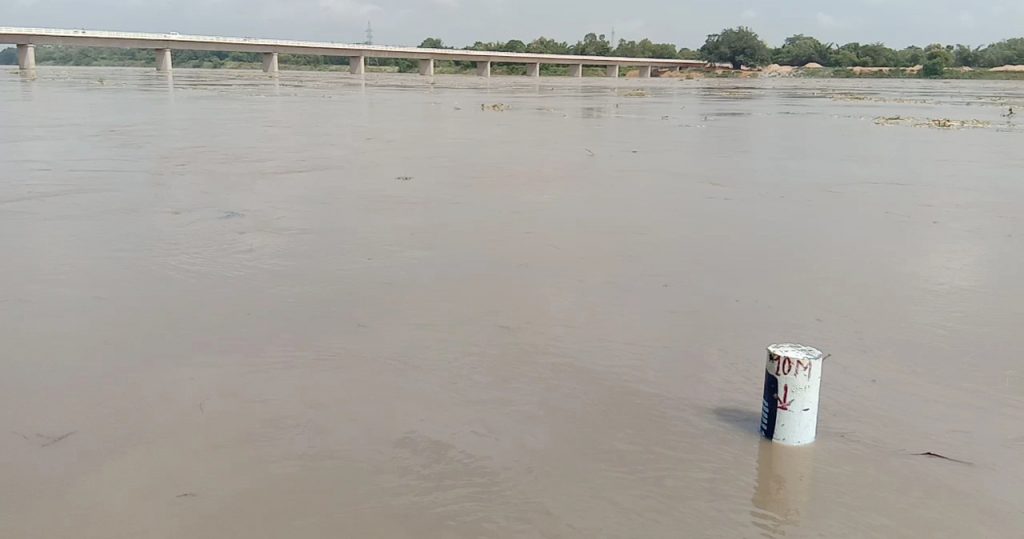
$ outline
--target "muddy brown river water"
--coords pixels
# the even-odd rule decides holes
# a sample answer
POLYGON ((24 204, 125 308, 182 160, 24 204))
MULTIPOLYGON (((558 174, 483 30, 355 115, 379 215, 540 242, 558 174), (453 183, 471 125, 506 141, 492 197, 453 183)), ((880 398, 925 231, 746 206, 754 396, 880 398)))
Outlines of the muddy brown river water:
POLYGON ((494 538, 1024 537, 1024 265, 1024 121, 1000 116, 1013 104, 1024 112, 1024 86, 1015 82, 752 80, 696 81, 436 76, 285 73, 276 81, 254 72, 177 70, 171 80, 148 70, 41 67, 36 81, 0 70, 0 538, 494 538), (780 341, 805 342, 832 354, 825 364, 818 442, 789 452, 757 438, 765 345, 780 341), (976 120, 969 129, 934 127, 931 119, 976 120))

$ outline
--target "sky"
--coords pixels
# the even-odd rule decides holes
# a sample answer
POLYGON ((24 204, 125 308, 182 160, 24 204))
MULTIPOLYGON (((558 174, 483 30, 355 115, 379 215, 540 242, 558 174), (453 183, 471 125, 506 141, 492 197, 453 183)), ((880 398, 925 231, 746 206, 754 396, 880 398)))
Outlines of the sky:
POLYGON ((439 37, 449 45, 462 46, 478 41, 530 40, 540 35, 574 43, 589 31, 627 39, 647 38, 697 49, 708 34, 741 24, 752 28, 771 45, 778 45, 787 36, 798 33, 812 35, 826 42, 883 42, 894 47, 937 42, 981 45, 1011 37, 1024 37, 1024 0, 980 0, 972 4, 961 0, 845 0, 837 3, 820 0, 327 0, 0 0, 0 26, 21 26, 155 32, 349 42, 364 42, 367 23, 372 23, 374 44, 417 45, 426 37, 439 37))

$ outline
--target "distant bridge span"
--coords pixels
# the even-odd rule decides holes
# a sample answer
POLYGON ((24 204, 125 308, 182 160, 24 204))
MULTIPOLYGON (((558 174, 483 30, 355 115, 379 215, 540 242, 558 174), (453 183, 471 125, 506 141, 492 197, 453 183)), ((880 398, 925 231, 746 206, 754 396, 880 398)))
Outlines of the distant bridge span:
POLYGON ((259 53, 263 54, 263 70, 269 73, 278 73, 278 54, 295 54, 348 57, 351 73, 360 74, 365 73, 365 59, 369 57, 419 60, 419 72, 423 75, 433 75, 435 60, 475 61, 478 76, 490 76, 492 63, 510 63, 526 65, 528 76, 539 77, 541 64, 568 65, 570 76, 581 77, 583 66, 604 66, 608 76, 617 77, 621 66, 637 66, 641 77, 650 77, 653 68, 688 68, 705 66, 704 62, 689 60, 541 54, 383 46, 375 45, 190 35, 57 29, 0 27, 0 43, 11 43, 17 46, 19 67, 24 70, 36 69, 34 45, 60 45, 86 47, 107 47, 153 49, 156 54, 158 71, 169 72, 172 68, 171 49, 259 53))

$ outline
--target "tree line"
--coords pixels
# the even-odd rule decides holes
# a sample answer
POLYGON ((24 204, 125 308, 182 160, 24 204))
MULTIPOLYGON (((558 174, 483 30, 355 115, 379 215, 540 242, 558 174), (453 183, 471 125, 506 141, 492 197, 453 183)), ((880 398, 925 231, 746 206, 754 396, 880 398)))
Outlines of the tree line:
POLYGON ((738 69, 741 65, 754 67, 775 63, 783 65, 800 66, 814 62, 826 67, 904 67, 923 66, 926 73, 951 67, 988 68, 1011 64, 1024 65, 1024 38, 1007 39, 985 46, 974 47, 962 44, 953 45, 934 43, 924 47, 912 46, 897 50, 878 42, 866 44, 853 42, 840 45, 822 42, 815 37, 799 34, 787 38, 780 47, 773 48, 764 43, 752 29, 745 27, 737 27, 710 35, 699 51, 702 58, 713 62, 728 62, 738 69))
MULTIPOLYGON (((699 59, 699 52, 684 48, 678 48, 672 43, 655 43, 646 38, 639 41, 621 39, 614 46, 603 34, 587 33, 583 39, 573 44, 545 37, 536 38, 528 43, 515 39, 505 42, 477 42, 462 49, 466 50, 523 53, 593 56, 614 56, 636 58, 699 59)), ((422 48, 453 49, 455 47, 446 46, 441 39, 432 37, 425 40, 418 46, 422 48)))
MULTIPOLYGON (((790 36, 778 47, 769 47, 752 29, 740 26, 709 35, 700 49, 679 48, 671 43, 656 43, 649 39, 633 40, 620 39, 614 44, 603 34, 589 33, 575 43, 540 37, 528 42, 514 39, 504 42, 476 42, 462 50, 642 58, 676 58, 728 63, 737 68, 741 66, 758 67, 772 63, 799 66, 814 62, 826 67, 908 67, 922 65, 926 73, 940 72, 947 67, 987 68, 1010 64, 1024 64, 1024 38, 1007 39, 984 46, 933 44, 894 49, 878 42, 863 44, 855 42, 839 45, 802 34, 790 36)), ((37 60, 40 64, 149 66, 154 64, 153 52, 147 50, 50 46, 37 48, 37 60)), ((173 55, 176 66, 214 68, 258 64, 262 59, 255 53, 176 50, 173 55)), ((315 69, 347 64, 347 58, 300 55, 281 55, 281 64, 315 69)), ((416 61, 401 59, 371 59, 371 65, 404 72, 416 70, 416 61)), ((420 43, 421 48, 456 49, 431 36, 420 43)), ((0 51, 0 64, 17 64, 15 48, 0 51)), ((472 62, 449 62, 441 65, 455 70, 471 68, 472 62)), ((558 66, 542 66, 546 70, 559 70, 558 66)), ((518 68, 510 65, 509 72, 518 68)))

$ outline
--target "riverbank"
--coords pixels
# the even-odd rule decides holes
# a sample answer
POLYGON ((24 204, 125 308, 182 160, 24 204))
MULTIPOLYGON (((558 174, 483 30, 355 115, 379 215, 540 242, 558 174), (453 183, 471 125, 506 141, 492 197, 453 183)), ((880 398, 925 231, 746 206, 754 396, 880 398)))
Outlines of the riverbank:
MULTIPOLYGON (((769 66, 761 69, 689 69, 677 71, 654 72, 651 77, 690 80, 713 78, 808 78, 831 79, 938 79, 961 80, 1024 80, 1024 71, 1000 71, 981 69, 947 68, 941 76, 926 77, 918 70, 911 68, 805 68, 786 66, 769 66)), ((183 68, 219 70, 261 70, 260 62, 252 62, 227 60, 219 62, 187 62, 174 67, 183 68)), ((349 72, 348 64, 331 64, 287 63, 281 61, 280 70, 319 72, 349 72)), ((128 67, 143 68, 156 66, 152 61, 139 61, 83 65, 53 62, 40 62, 38 67, 84 67, 107 68, 128 67)), ((436 62, 435 73, 439 75, 466 75, 475 73, 475 68, 455 62, 436 62)), ((416 73, 415 66, 370 64, 365 67, 367 72, 378 73, 416 73)), ((496 64, 492 68, 492 76, 525 76, 525 66, 496 64)), ((568 70, 565 66, 543 65, 541 72, 543 76, 568 76, 568 70)), ((605 69, 600 67, 585 67, 582 73, 583 77, 607 77, 605 69)), ((639 76, 639 70, 623 70, 619 76, 626 78, 635 78, 639 76)))
POLYGON ((913 79, 917 78, 971 80, 1024 80, 1024 66, 1003 66, 989 69, 983 68, 957 67, 945 68, 940 75, 926 76, 921 66, 905 67, 834 67, 812 66, 796 67, 773 64, 757 70, 740 70, 740 77, 743 72, 754 73, 760 77, 842 78, 895 79, 913 79))

